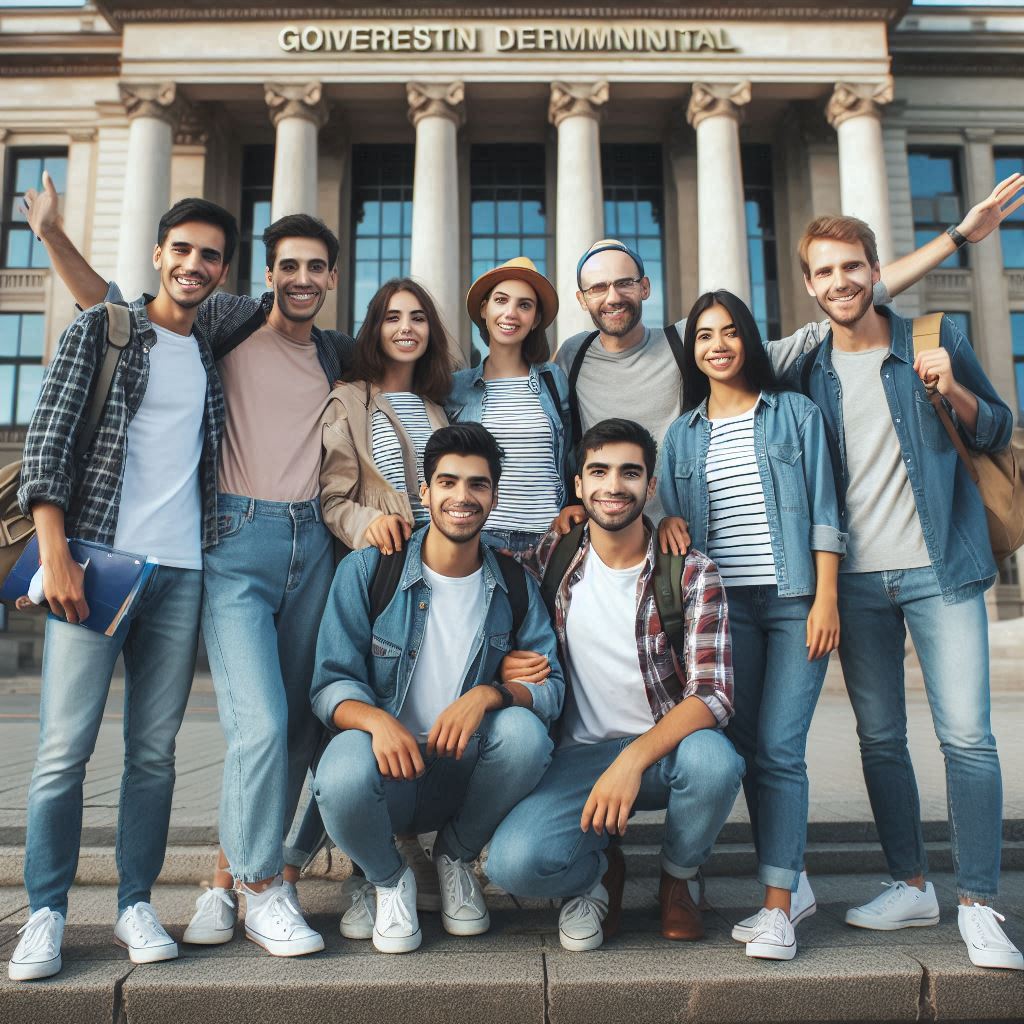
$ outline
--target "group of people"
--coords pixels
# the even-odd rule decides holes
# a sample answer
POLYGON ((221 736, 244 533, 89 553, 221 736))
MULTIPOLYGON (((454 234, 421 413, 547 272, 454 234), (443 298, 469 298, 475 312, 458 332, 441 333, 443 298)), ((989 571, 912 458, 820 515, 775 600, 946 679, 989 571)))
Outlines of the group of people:
POLYGON ((340 931, 393 954, 420 946, 419 912, 437 910, 451 935, 484 933, 490 921, 476 863, 487 844, 486 875, 513 896, 562 898, 558 934, 565 949, 594 950, 618 928, 626 866, 619 841, 634 810, 666 809, 659 895, 663 936, 683 941, 704 935, 702 867, 743 785, 764 889, 763 907, 732 930, 750 956, 790 960, 797 950, 794 926, 816 909, 804 864, 808 803, 805 742, 830 652, 838 650, 856 718, 869 795, 893 884, 846 917, 851 926, 890 929, 938 923, 906 733, 902 660, 907 626, 916 645, 946 766, 960 930, 975 965, 1023 968, 995 910, 1001 841, 1001 778, 990 722, 985 590, 996 576, 982 504, 927 395, 937 388, 968 447, 991 452, 1009 444, 1013 420, 953 320, 943 319, 940 347, 915 355, 912 328, 888 303, 961 245, 982 240, 1023 201, 1016 174, 936 240, 881 269, 871 228, 850 216, 813 220, 798 247, 803 280, 827 319, 765 344, 745 302, 725 290, 700 295, 685 321, 662 328, 642 323, 650 286, 641 257, 618 239, 599 240, 578 260, 576 297, 595 328, 563 342, 553 360, 546 332, 558 312, 558 292, 525 256, 487 271, 469 287, 466 309, 488 350, 480 365, 466 368, 427 289, 410 278, 387 281, 370 302, 356 340, 313 323, 338 276, 339 240, 323 222, 302 213, 277 219, 265 232, 267 292, 259 299, 222 292, 239 238, 234 216, 202 198, 178 201, 159 222, 153 258, 160 291, 128 301, 132 327, 91 445, 77 457, 77 441, 108 341, 107 302, 125 303, 64 235, 52 182, 24 196, 28 219, 81 308, 50 362, 27 434, 19 498, 36 523, 48 605, 38 752, 29 795, 24 875, 31 911, 8 967, 12 980, 40 979, 58 973, 69 890, 76 875, 85 777, 119 653, 125 663, 124 758, 116 849, 120 879, 115 937, 136 964, 171 959, 179 953, 150 900, 165 852, 174 780, 174 739, 185 713, 201 626, 226 740, 217 865, 182 941, 210 945, 233 939, 242 896, 245 934, 275 956, 308 955, 325 944, 303 917, 295 882, 325 836, 353 860, 340 931), (78 627, 88 613, 84 572, 68 552, 69 535, 144 555, 159 564, 112 638, 78 627), (297 815, 308 775, 313 801, 297 815))

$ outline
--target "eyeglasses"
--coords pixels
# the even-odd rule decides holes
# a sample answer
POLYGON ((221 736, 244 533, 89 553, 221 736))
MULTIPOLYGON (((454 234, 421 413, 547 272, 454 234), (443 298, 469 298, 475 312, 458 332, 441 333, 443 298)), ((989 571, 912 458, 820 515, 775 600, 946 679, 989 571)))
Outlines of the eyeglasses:
POLYGON ((603 298, 608 292, 611 287, 615 288, 618 293, 626 293, 635 290, 643 278, 623 278, 610 282, 600 282, 582 290, 584 295, 590 298, 603 298))

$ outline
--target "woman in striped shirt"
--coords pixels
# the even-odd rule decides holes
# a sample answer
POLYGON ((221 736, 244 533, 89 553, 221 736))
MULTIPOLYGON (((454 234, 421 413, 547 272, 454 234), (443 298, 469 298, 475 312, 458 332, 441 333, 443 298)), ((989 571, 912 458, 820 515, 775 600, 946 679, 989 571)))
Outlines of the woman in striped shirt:
POLYGON ((452 420, 481 422, 495 437, 505 453, 498 503, 487 522, 484 539, 516 556, 534 547, 548 529, 565 502, 565 465, 567 454, 568 383, 562 370, 549 360, 550 352, 545 330, 557 315, 558 301, 555 289, 527 257, 518 257, 481 275, 469 290, 466 307, 490 351, 480 366, 456 372, 447 408, 452 420))
POLYGON ((797 950, 793 925, 816 908, 802 867, 807 828, 808 786, 804 757, 808 730, 831 653, 838 645, 837 577, 846 537, 840 530, 835 486, 820 410, 804 395, 778 389, 752 313, 741 299, 726 291, 702 294, 687 317, 684 338, 684 413, 666 432, 659 494, 667 514, 659 529, 664 543, 685 519, 694 545, 715 560, 727 592, 735 681, 735 713, 726 731, 746 762, 745 791, 765 894, 763 910, 734 926, 733 938, 745 942, 748 956, 790 960, 797 950))
POLYGON ((384 283, 370 302, 356 341, 355 359, 346 379, 332 390, 322 421, 321 506, 326 525, 351 550, 373 545, 386 554, 400 550, 413 529, 429 522, 429 514, 419 500, 424 448, 432 432, 448 423, 441 404, 451 389, 452 374, 448 335, 428 292, 411 279, 394 279, 384 283))

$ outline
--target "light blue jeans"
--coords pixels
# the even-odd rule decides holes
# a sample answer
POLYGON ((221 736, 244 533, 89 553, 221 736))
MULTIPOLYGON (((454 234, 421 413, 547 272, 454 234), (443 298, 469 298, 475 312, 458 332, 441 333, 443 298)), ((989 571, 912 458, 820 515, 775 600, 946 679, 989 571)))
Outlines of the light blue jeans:
POLYGON ((734 674, 734 715, 725 731, 747 764, 743 784, 759 863, 758 878, 763 885, 795 891, 802 867, 806 840, 809 794, 805 757, 807 735, 828 665, 828 657, 807 661, 806 622, 813 601, 808 597, 780 597, 776 586, 740 586, 727 589, 734 674))
POLYGON ((944 603, 933 569, 928 568, 840 575, 841 659, 847 688, 855 714, 865 780, 878 832, 892 878, 906 880, 927 871, 917 784, 907 745, 904 675, 904 642, 908 626, 920 661, 934 726, 946 764, 947 798, 953 858, 959 896, 982 900, 996 897, 998 884, 1002 826, 1002 782, 997 750, 990 723, 988 624, 984 598, 980 594, 956 604, 944 603))
POLYGON ((481 535, 482 540, 498 550, 507 553, 518 560, 525 554, 537 546, 546 534, 545 532, 536 533, 528 531, 508 530, 484 530, 481 535))
POLYGON ((244 882, 255 882, 278 874, 283 868, 283 838, 293 816, 321 728, 312 713, 309 698, 318 629, 334 571, 331 537, 321 519, 318 501, 283 503, 226 494, 218 496, 218 544, 206 553, 202 623, 226 746, 220 813, 220 839, 233 877, 244 882))
POLYGON ((133 608, 112 638, 51 616, 47 619, 43 655, 39 747, 29 790, 24 875, 32 912, 46 907, 66 915, 69 891, 77 871, 83 812, 83 783, 87 763, 93 753, 117 656, 123 652, 125 669, 123 724, 125 755, 120 789, 116 852, 119 912, 140 901, 150 902, 151 889, 163 865, 175 777, 174 762, 175 738, 182 721, 194 673, 202 590, 202 571, 158 566, 146 583, 133 608))
MULTIPOLYGON (((604 852, 610 841, 610 835, 580 830, 582 810, 596 781, 633 739, 624 737, 593 744, 561 746, 555 751, 551 765, 536 789, 505 818, 492 839, 487 862, 488 878, 510 893, 527 898, 575 897, 589 891, 606 870, 604 852)), ((685 737, 674 751, 644 771, 634 810, 667 810, 661 864, 667 873, 681 879, 693 878, 708 855, 736 800, 744 770, 743 761, 721 731, 703 728, 685 737)))
POLYGON ((476 858, 506 814, 535 787, 550 762, 552 743, 542 722, 528 709, 515 707, 488 713, 460 759, 425 755, 426 772, 416 780, 395 780, 381 776, 368 733, 348 729, 334 737, 318 764, 313 789, 328 832, 335 844, 362 868, 368 880, 379 886, 394 886, 406 866, 395 845, 394 834, 417 834, 439 830, 434 851, 465 862, 476 858))

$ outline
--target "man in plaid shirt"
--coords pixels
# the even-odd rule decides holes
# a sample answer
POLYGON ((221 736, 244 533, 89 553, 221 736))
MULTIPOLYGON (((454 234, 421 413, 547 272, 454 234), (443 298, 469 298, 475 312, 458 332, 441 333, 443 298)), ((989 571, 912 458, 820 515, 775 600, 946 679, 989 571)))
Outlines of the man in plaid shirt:
MULTIPOLYGON (((663 629, 653 592, 657 536, 642 510, 654 492, 657 445, 647 430, 632 421, 611 418, 595 425, 582 437, 576 490, 589 516, 582 543, 559 584, 555 600, 555 627, 568 684, 559 745, 539 786, 509 814, 492 839, 486 870, 493 881, 518 897, 565 898, 559 920, 560 941, 567 950, 594 950, 618 928, 625 871, 624 858, 612 838, 623 835, 633 810, 667 809, 660 892, 663 936, 674 939, 699 939, 705 931, 689 882, 695 879, 734 803, 744 771, 743 762, 721 730, 732 714, 733 682, 726 596, 715 565, 704 555, 691 550, 685 559, 681 578, 685 636, 677 651, 663 629)), ((533 566, 542 577, 561 538, 553 531, 538 545, 533 566)))

